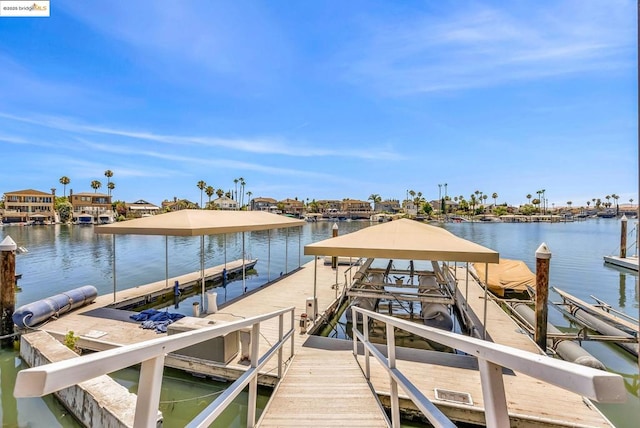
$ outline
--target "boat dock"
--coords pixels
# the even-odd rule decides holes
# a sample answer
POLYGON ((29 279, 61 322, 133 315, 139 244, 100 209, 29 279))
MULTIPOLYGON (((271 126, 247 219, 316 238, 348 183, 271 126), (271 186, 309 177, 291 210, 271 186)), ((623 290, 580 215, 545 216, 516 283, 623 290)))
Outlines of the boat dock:
MULTIPOLYGON (((376 362, 371 365, 371 384, 367 383, 362 371, 363 357, 353 358, 352 341, 313 336, 299 330, 297 324, 292 356, 287 362, 282 381, 277 382, 277 362, 268 362, 258 379, 259 384, 277 386, 259 422, 259 426, 299 426, 302 420, 314 426, 387 426, 388 420, 375 396, 386 406, 390 395, 389 376, 376 362)), ((296 325, 308 309, 309 299, 315 291, 321 320, 337 303, 336 277, 342 283, 347 266, 338 265, 338 272, 318 259, 315 268, 313 261, 267 285, 255 290, 228 304, 220 306, 216 313, 184 318, 174 323, 186 329, 232 321, 295 306, 296 325)), ((398 366, 416 386, 452 420, 484 424, 484 402, 476 359, 471 356, 398 347, 398 366)), ((611 425, 591 403, 576 394, 523 375, 506 370, 503 375, 511 423, 543 426, 605 427, 611 425)), ((39 327, 61 341, 70 330, 79 336, 78 347, 97 351, 153 339, 163 335, 142 328, 127 317, 133 312, 113 308, 113 295, 99 296, 94 303, 61 316, 39 327)), ((188 355, 168 354, 164 365, 210 376, 234 379, 246 371, 246 339, 241 332, 227 341, 227 337, 217 345, 229 347, 219 361, 208 361, 188 355)), ((494 301, 487 301, 486 334, 495 342, 537 353, 541 353, 534 343, 494 301)), ((459 294, 468 295, 468 309, 481 321, 484 316, 484 290, 470 277, 467 288, 464 270, 459 268, 457 272, 459 294)), ((159 282, 117 292, 116 301, 142 298, 166 288, 166 281, 159 282)), ((261 355, 278 337, 277 319, 261 323, 259 348, 261 355)), ((406 415, 419 414, 411 401, 400 392, 402 412, 406 415)), ((284 351, 287 356, 291 350, 287 343, 284 351)), ((189 274, 199 277, 200 271, 189 274)))

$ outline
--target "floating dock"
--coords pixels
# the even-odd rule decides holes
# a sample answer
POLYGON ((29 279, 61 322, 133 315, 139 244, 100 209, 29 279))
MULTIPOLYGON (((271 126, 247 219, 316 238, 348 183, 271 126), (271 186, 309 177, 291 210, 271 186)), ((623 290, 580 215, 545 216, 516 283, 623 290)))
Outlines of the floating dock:
POLYGON ((638 272, 639 268, 638 261, 638 257, 634 256, 624 257, 614 256, 604 256, 605 263, 631 270, 638 272))

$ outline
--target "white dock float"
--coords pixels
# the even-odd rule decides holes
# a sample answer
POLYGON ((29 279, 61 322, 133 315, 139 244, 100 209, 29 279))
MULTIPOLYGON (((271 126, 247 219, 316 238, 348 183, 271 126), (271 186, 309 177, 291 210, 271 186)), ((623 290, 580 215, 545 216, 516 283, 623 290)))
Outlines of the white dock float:
POLYGON ((613 256, 604 256, 604 261, 609 264, 621 267, 632 270, 638 272, 638 257, 636 256, 625 257, 613 256))

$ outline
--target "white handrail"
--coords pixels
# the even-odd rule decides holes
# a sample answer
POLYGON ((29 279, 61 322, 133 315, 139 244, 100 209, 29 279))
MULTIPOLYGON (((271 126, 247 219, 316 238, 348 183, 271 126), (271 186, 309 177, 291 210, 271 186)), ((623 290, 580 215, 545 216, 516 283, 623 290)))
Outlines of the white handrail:
POLYGON ((362 325, 367 326, 370 318, 385 322, 387 330, 387 358, 369 341, 367 327, 361 333, 354 325, 354 355, 357 355, 357 341, 364 343, 364 370, 366 379, 370 379, 370 355, 375 356, 390 375, 392 423, 395 428, 400 425, 398 385, 402 387, 407 394, 434 426, 453 426, 450 420, 395 367, 395 351, 394 328, 398 328, 418 336, 464 352, 477 358, 485 407, 486 426, 510 426, 502 373, 503 367, 516 371, 600 402, 615 403, 625 402, 627 395, 623 379, 620 375, 533 353, 486 341, 414 323, 352 306, 354 320, 358 320, 358 313, 362 313, 362 325))
POLYGON ((202 422, 210 422, 221 413, 232 400, 236 396, 249 384, 248 427, 255 425, 255 408, 257 389, 257 377, 260 370, 276 352, 278 356, 278 375, 282 374, 282 354, 281 349, 286 341, 291 339, 291 357, 294 349, 294 306, 263 315, 150 340, 79 357, 22 370, 17 375, 14 391, 15 398, 39 397, 115 371, 141 363, 140 382, 134 420, 134 427, 156 427, 164 359, 166 354, 251 326, 251 366, 243 375, 227 388, 224 393, 192 421, 192 426, 206 426, 202 422), (279 320, 279 339, 262 357, 258 359, 260 331, 260 323, 277 316, 279 320), (290 313, 290 328, 284 333, 284 317, 285 313, 290 313))

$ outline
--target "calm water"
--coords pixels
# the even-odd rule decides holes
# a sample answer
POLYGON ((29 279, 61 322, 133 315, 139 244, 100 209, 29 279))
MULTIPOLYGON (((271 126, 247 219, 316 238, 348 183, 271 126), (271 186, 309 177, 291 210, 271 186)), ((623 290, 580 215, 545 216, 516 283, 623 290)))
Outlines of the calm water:
MULTIPOLYGON (((592 301, 589 295, 595 295, 623 312, 638 317, 638 279, 636 274, 605 266, 602 257, 609 254, 618 254, 620 224, 614 219, 591 219, 583 222, 549 224, 465 223, 443 225, 452 233, 500 252, 501 257, 524 260, 533 271, 535 267, 535 251, 542 242, 546 243, 552 252, 550 283, 587 301, 592 301)), ((56 225, 27 227, 7 226, 0 229, 0 240, 8 235, 20 246, 26 247, 30 251, 16 257, 17 272, 23 275, 19 283, 21 291, 17 296, 17 306, 87 284, 96 285, 101 295, 113 292, 112 261, 114 257, 112 237, 94 234, 93 227, 56 225)), ((165 248, 169 249, 169 277, 200 270, 200 238, 137 236, 116 237, 116 283, 119 290, 165 278, 165 248)), ((246 279, 246 288, 252 289, 312 259, 301 254, 303 245, 330 237, 332 222, 308 223, 300 230, 246 233, 245 250, 248 256, 259 260, 255 274, 246 279)), ((2 380, 2 426, 76 426, 72 420, 54 400, 25 399, 15 400, 11 394, 16 371, 23 367, 14 352, 2 351, 0 357, 2 380)), ((612 346, 598 343, 585 343, 585 347, 612 370, 624 375, 629 393, 628 403, 621 405, 601 405, 601 409, 617 427, 635 427, 640 413, 638 364, 636 359, 612 346)), ((167 414, 167 426, 179 426, 186 416, 198 414, 194 402, 207 405, 222 386, 209 382, 205 385, 199 380, 180 374, 165 377, 165 389, 171 393, 162 410, 167 414)), ((242 236, 238 234, 204 238, 205 266, 211 266, 242 258, 242 236)), ((243 293, 242 281, 235 281, 218 292, 218 304, 243 293)), ((239 407, 221 426, 243 426, 242 398, 236 403, 239 407)), ((117 374, 116 380, 135 391, 135 375, 125 371, 117 374)), ((339 233, 343 234, 368 226, 369 222, 341 222, 339 233)), ((549 313, 550 321, 559 326, 567 326, 568 322, 556 310, 549 313)), ((179 312, 191 312, 191 301, 181 302, 179 312)), ((556 302, 560 298, 551 292, 550 298, 556 302)))

